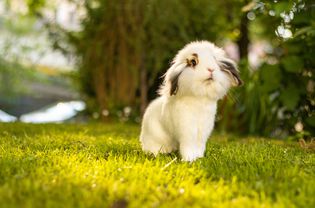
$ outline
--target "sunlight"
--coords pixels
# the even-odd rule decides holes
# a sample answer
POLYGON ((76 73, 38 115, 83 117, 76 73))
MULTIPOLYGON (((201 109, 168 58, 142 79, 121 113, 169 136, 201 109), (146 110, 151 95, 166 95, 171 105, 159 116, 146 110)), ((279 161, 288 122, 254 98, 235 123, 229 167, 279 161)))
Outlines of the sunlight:
POLYGON ((86 105, 83 101, 72 101, 68 102, 60 102, 54 105, 47 108, 42 109, 38 111, 33 112, 23 115, 20 120, 23 122, 30 123, 40 123, 57 122, 61 122, 69 119, 73 117, 79 112, 85 109, 86 105))
POLYGON ((282 25, 278 26, 275 32, 278 37, 283 37, 281 38, 287 39, 292 37, 292 33, 290 29, 286 28, 282 25))
POLYGON ((0 111, 0 121, 3 122, 13 122, 17 120, 17 118, 11 115, 10 115, 7 113, 1 110, 0 111))

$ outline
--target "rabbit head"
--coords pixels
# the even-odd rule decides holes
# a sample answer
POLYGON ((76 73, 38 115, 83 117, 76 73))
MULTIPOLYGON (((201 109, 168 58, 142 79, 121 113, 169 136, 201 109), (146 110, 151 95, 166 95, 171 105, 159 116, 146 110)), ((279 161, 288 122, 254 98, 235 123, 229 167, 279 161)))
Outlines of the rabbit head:
POLYGON ((178 53, 173 60, 171 66, 164 76, 164 80, 159 91, 159 95, 172 96, 205 96, 215 100, 221 99, 227 92, 230 87, 235 86, 240 86, 242 83, 235 62, 227 57, 224 50, 207 41, 196 41, 188 44, 182 49, 178 53))

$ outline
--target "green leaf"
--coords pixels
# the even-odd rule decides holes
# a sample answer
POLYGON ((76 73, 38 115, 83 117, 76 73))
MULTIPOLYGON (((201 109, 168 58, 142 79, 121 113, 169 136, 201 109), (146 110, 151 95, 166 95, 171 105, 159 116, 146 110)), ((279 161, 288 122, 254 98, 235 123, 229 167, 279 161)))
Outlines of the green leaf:
POLYGON ((314 30, 313 27, 309 26, 307 27, 303 27, 299 29, 297 29, 294 35, 294 37, 296 37, 300 36, 304 34, 306 34, 311 31, 314 30))
POLYGON ((294 110, 298 103, 300 95, 300 92, 297 87, 293 84, 292 84, 287 87, 288 88, 283 89, 280 95, 280 99, 284 106, 287 107, 288 110, 294 110))
POLYGON ((303 62, 301 58, 297 56, 288 56, 282 59, 282 63, 286 71, 290 72, 294 72, 298 73, 302 71, 303 66, 303 62))
POLYGON ((309 117, 306 119, 306 123, 314 127, 315 127, 315 116, 310 116, 312 117, 309 117))
POLYGON ((292 7, 292 3, 290 2, 278 2, 280 3, 276 3, 274 7, 274 10, 277 16, 280 16, 280 13, 285 12, 291 11, 290 10, 292 7))
POLYGON ((270 92, 277 89, 279 87, 281 79, 281 74, 280 70, 279 65, 272 65, 264 64, 260 69, 261 88, 263 92, 270 92))

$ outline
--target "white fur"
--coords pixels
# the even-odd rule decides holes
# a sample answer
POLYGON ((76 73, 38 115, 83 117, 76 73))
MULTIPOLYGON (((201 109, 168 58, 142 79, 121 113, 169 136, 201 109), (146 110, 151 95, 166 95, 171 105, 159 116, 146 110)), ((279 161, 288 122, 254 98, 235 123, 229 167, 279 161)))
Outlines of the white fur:
POLYGON ((159 91, 161 96, 151 102, 146 111, 143 118, 140 140, 144 151, 153 153, 155 156, 159 153, 169 153, 178 149, 184 161, 193 161, 204 156, 207 140, 213 130, 217 105, 217 101, 223 97, 231 86, 234 85, 235 79, 227 73, 220 69, 220 61, 228 61, 234 64, 234 62, 226 57, 225 52, 211 43, 206 41, 190 43, 180 50, 174 59, 172 65, 168 70, 165 75, 164 81, 159 91), (180 74, 178 78, 178 88, 176 95, 170 95, 171 81, 177 74, 180 74), (194 67, 187 66, 187 59, 195 52, 198 56, 199 63, 194 67), (213 69, 213 80, 209 81, 205 80, 211 76, 208 68, 213 69))

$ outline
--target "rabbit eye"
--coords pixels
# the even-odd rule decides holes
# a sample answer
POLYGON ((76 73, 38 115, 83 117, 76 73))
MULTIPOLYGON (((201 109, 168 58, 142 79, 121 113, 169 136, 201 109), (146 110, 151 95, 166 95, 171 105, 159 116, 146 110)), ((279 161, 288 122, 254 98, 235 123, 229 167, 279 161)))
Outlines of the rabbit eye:
POLYGON ((199 61, 198 60, 198 56, 195 52, 194 55, 193 53, 189 59, 187 59, 187 65, 191 67, 195 67, 198 63, 199 61))
POLYGON ((196 66, 197 64, 196 60, 192 59, 194 60, 191 60, 191 64, 192 66, 196 66))

